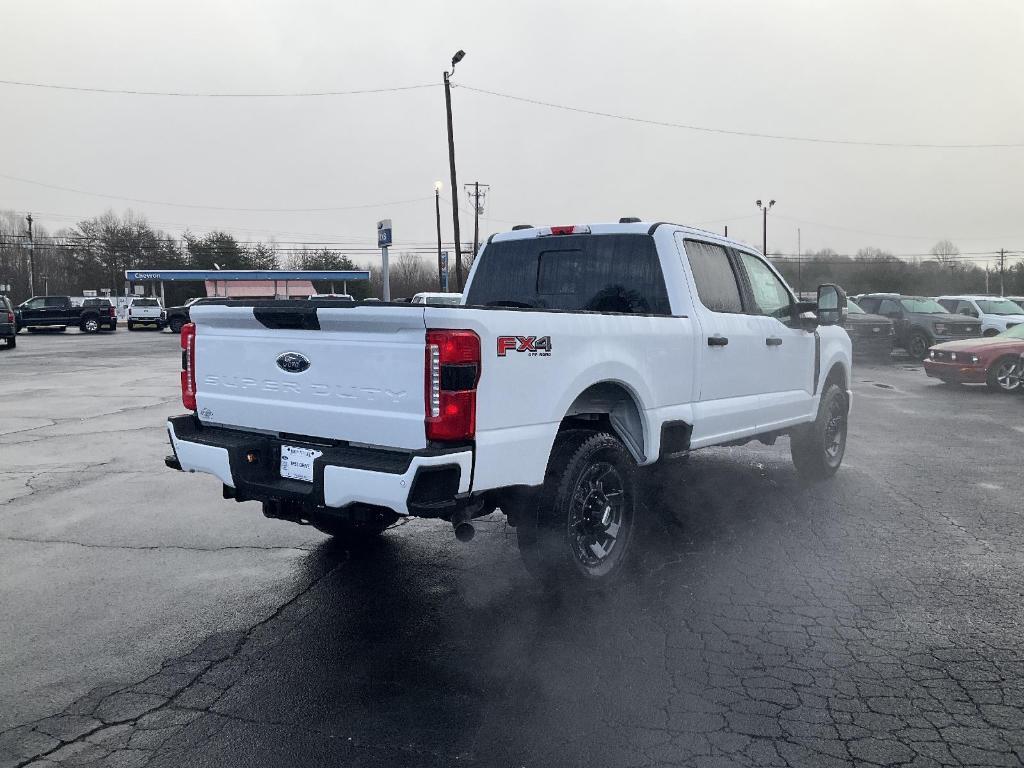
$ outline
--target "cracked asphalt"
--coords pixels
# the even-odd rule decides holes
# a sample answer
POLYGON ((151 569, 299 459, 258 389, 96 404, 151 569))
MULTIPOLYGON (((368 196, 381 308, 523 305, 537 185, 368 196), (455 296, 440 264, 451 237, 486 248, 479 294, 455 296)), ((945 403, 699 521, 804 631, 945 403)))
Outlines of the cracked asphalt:
POLYGON ((262 518, 257 505, 222 501, 216 479, 166 471, 163 417, 177 411, 177 348, 169 334, 119 332, 114 336, 38 335, 0 360, 0 766, 396 766, 869 766, 1024 765, 1024 532, 1021 524, 1024 399, 934 384, 913 364, 859 365, 847 461, 834 481, 806 487, 796 479, 785 444, 710 450, 649 474, 651 528, 641 563, 633 579, 598 595, 541 591, 519 564, 513 532, 498 514, 482 520, 474 542, 460 546, 444 524, 415 520, 392 529, 367 552, 347 552, 314 530, 262 518))

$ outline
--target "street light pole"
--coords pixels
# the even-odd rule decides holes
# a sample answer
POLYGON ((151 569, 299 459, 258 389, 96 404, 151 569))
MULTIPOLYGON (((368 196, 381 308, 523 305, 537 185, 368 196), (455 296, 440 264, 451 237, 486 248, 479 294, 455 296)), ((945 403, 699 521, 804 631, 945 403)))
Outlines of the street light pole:
POLYGON ((461 292, 463 283, 463 276, 458 203, 456 171, 450 87, 450 78, 454 73, 456 64, 463 59, 466 53, 462 50, 458 50, 451 59, 452 69, 443 73, 447 121, 447 130, 452 198, 454 240, 456 263, 456 290, 461 292))
POLYGON ((766 205, 762 205, 762 200, 757 200, 756 203, 757 207, 762 210, 763 216, 763 255, 767 258, 768 254, 767 243, 767 216, 768 210, 774 206, 776 201, 771 199, 766 205))
POLYGON ((33 218, 30 212, 26 217, 28 228, 29 252, 29 291, 30 297, 35 295, 34 288, 34 249, 33 226, 33 218))
POLYGON ((442 187, 442 182, 438 180, 435 184, 435 205, 437 238, 437 273, 439 290, 441 290, 443 285, 442 270, 443 272, 442 261, 442 251, 440 205, 440 191, 442 187))

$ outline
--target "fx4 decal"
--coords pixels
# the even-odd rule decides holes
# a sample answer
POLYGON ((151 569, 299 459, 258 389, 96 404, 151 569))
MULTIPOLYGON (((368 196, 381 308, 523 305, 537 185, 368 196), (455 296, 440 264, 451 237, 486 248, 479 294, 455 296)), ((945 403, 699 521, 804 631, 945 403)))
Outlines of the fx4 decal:
POLYGON ((550 336, 537 337, 533 336, 498 336, 497 341, 497 356, 506 357, 509 351, 524 353, 531 357, 538 356, 551 356, 552 345, 550 336))

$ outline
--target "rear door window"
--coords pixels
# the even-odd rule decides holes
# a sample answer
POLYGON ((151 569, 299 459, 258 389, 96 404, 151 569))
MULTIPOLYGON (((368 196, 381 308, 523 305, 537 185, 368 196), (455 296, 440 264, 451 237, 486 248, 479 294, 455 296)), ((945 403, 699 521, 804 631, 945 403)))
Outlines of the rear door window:
POLYGON ((466 298, 466 305, 516 307, 611 313, 669 315, 671 311, 660 263, 652 236, 643 234, 610 234, 606 235, 574 235, 529 238, 492 243, 484 249, 466 298))
POLYGON ((700 301, 708 309, 715 312, 730 313, 742 313, 743 309, 739 284, 727 251, 723 246, 694 240, 685 240, 684 247, 691 267, 700 301))
POLYGON ((45 300, 45 306, 49 308, 56 308, 63 307, 68 303, 65 299, 58 297, 46 297, 45 300))

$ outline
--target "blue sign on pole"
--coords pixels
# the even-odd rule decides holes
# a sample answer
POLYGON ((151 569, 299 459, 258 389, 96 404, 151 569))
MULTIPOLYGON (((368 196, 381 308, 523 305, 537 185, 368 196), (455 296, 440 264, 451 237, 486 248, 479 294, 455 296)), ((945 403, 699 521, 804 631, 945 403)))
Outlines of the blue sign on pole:
POLYGON ((389 219, 385 219, 377 222, 378 240, 378 247, 388 247, 392 245, 392 221, 389 219))
POLYGON ((448 251, 442 251, 440 261, 441 266, 440 279, 440 288, 442 292, 448 292, 449 275, 448 262, 448 251))

